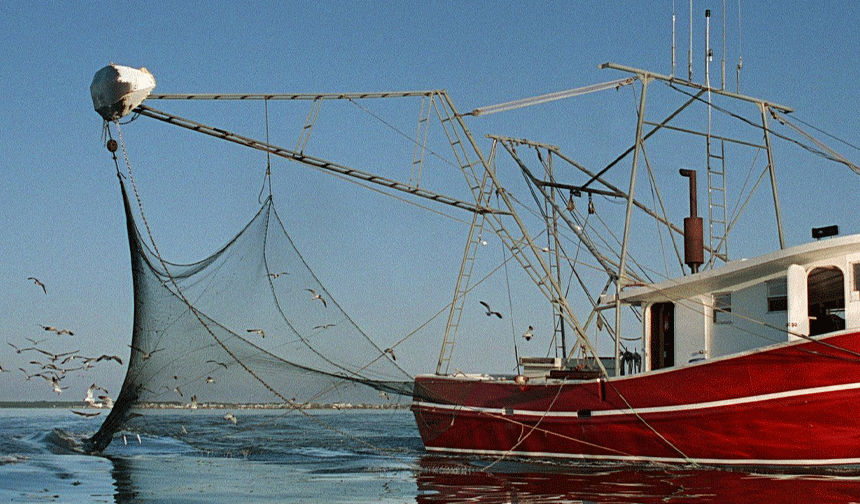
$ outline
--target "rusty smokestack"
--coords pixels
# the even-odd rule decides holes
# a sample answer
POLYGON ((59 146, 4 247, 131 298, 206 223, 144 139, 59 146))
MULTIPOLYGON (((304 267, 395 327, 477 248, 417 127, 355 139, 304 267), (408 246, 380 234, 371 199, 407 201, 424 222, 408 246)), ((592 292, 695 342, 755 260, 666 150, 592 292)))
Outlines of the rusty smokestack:
POLYGON ((696 173, 694 170, 681 169, 679 174, 689 179, 690 216, 684 219, 685 262, 690 268, 692 273, 697 273, 700 267, 704 262, 703 229, 703 219, 697 216, 697 196, 696 173))

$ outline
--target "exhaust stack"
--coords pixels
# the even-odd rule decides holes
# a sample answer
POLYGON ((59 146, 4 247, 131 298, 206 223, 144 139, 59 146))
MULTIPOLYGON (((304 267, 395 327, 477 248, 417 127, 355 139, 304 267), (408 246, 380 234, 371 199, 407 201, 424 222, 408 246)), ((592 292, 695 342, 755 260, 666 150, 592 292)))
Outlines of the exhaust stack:
POLYGON ((697 273, 700 267, 704 262, 703 231, 703 222, 702 218, 697 216, 697 195, 696 174, 695 170, 681 169, 679 174, 689 178, 690 210, 690 216, 684 219, 684 228, 685 262, 690 268, 692 273, 697 273))

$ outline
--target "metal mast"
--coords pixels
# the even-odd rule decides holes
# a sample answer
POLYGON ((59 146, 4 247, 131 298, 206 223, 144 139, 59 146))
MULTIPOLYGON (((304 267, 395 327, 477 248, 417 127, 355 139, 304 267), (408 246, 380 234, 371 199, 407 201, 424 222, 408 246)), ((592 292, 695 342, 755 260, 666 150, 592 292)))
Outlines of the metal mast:
POLYGON ((709 246, 711 250, 708 266, 712 268, 717 259, 728 261, 728 244, 727 240, 728 228, 725 161, 725 140, 716 141, 712 135, 712 99, 710 79, 710 66, 713 56, 713 51, 710 45, 710 10, 706 10, 706 21, 705 84, 707 91, 706 163, 707 169, 709 220, 709 246))

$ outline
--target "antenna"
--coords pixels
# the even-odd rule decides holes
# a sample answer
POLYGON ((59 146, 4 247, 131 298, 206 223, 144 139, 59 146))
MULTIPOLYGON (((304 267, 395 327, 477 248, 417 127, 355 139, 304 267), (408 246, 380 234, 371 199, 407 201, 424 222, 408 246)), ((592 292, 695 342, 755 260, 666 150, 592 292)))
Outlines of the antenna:
POLYGON ((693 68, 693 4, 693 0, 690 0, 689 3, 690 12, 689 17, 689 39, 688 62, 688 81, 692 82, 693 68))
POLYGON ((725 57, 726 53, 726 0, 723 0, 722 17, 722 42, 721 65, 721 90, 725 90, 726 76, 726 61, 725 57))
POLYGON ((741 36, 742 32, 741 17, 741 0, 738 0, 738 54, 739 52, 738 63, 736 69, 737 89, 737 93, 740 93, 740 72, 743 66, 741 36))
POLYGON ((706 48, 705 57, 706 55, 705 64, 705 86, 710 89, 709 73, 709 69, 713 54, 712 50, 710 46, 710 20, 711 12, 709 8, 705 12, 706 25, 705 36, 705 50, 706 48))
POLYGON ((674 75, 676 67, 676 53, 675 49, 676 31, 675 0, 673 0, 672 5, 672 35, 671 58, 671 70, 670 77, 674 78, 674 75))

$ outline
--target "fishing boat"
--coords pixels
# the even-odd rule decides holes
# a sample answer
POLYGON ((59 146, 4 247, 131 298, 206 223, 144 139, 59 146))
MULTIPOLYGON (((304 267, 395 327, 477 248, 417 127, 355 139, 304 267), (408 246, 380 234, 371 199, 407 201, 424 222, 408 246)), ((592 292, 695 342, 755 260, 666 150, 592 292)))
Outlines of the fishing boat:
MULTIPOLYGON (((426 450, 440 454, 697 465, 837 468, 860 465, 860 259, 860 235, 839 236, 836 226, 813 228, 810 242, 786 247, 772 148, 775 123, 794 129, 790 107, 711 85, 707 72, 705 82, 609 63, 600 66, 625 76, 605 83, 459 113, 445 91, 389 93, 262 95, 149 95, 155 82, 145 71, 141 92, 123 87, 106 99, 107 83, 93 82, 102 97, 96 105, 107 121, 117 121, 117 111, 129 111, 301 163, 469 212, 472 218, 435 373, 416 374, 411 381, 378 380, 359 371, 321 371, 330 378, 354 381, 387 393, 407 394, 426 450), (434 106, 474 200, 467 201, 305 154, 301 148, 287 149, 172 115, 142 104, 144 99, 301 100, 353 100, 414 97, 431 100, 419 123, 418 138, 434 106), (450 369, 476 254, 488 235, 496 236, 544 298, 554 321, 551 349, 541 356, 516 356, 516 372, 480 374, 450 369), (529 140, 490 135, 492 155, 486 157, 465 123, 466 118, 607 90, 638 85, 638 108, 632 145, 600 170, 589 170, 554 146, 529 140), (777 250, 750 258, 730 259, 727 243, 739 216, 728 210, 726 184, 728 151, 747 148, 766 161, 749 198, 763 180, 771 183, 777 250), (672 166, 675 187, 686 187, 652 209, 635 197, 642 171, 652 172, 646 147, 657 132, 696 137, 706 147, 700 170, 672 166), (631 256, 639 235, 633 213, 645 215, 664 228, 678 261, 679 274, 656 280, 631 256), (588 197, 587 215, 593 214, 593 196, 619 201, 618 235, 611 252, 591 235, 575 204, 588 197), (542 227, 538 232, 526 222, 519 203, 495 167, 496 152, 506 150, 538 205, 542 227), (755 120, 740 118, 754 140, 717 133, 711 114, 718 110, 731 119, 740 117, 716 101, 736 103, 752 109, 755 120), (683 99, 655 122, 646 117, 649 89, 660 84, 683 99), (590 255, 603 278, 597 289, 574 295, 570 286, 585 284, 579 252, 590 255), (693 130, 677 118, 694 105, 706 109, 704 130, 693 130), (610 182, 606 174, 623 166, 628 166, 626 189, 610 182), (706 219, 699 216, 697 175, 707 187, 706 219), (674 222, 665 207, 687 207, 689 211, 682 224, 674 222), (536 174, 520 153, 535 150, 541 172, 536 174), (609 337, 612 355, 602 357, 596 335, 609 337), (554 161, 577 169, 575 177, 552 166, 554 161), (576 253, 562 243, 576 242, 576 253)), ((817 142, 815 152, 855 171, 860 168, 817 142)), ((379 350, 375 359, 395 364, 394 347, 379 350)), ((129 401, 145 388, 138 384, 129 401)), ((485 305, 488 316, 502 316, 485 305)), ((131 71, 100 73, 127 76, 131 71)), ((115 431, 122 418, 109 422, 115 431)), ((522 337, 531 339, 532 327, 522 337)), ((416 156, 413 168, 424 158, 416 156)))

